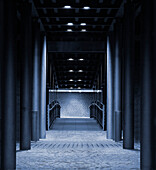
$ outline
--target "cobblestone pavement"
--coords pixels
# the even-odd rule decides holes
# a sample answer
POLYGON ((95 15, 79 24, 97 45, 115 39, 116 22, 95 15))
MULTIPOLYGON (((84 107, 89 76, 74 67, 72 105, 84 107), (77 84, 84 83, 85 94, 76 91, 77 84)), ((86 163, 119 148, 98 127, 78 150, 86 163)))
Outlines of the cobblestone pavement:
POLYGON ((32 169, 41 170, 49 170, 47 169, 56 170, 92 170, 96 169, 99 170, 134 170, 138 170, 140 165, 140 152, 139 145, 136 144, 134 150, 126 150, 122 149, 122 142, 115 142, 111 140, 106 139, 106 132, 102 131, 100 127, 97 125, 95 120, 91 119, 58 119, 54 125, 53 130, 47 131, 47 138, 41 140, 37 142, 32 142, 32 149, 27 151, 19 151, 17 146, 17 169, 28 170, 26 169, 34 170, 32 169))

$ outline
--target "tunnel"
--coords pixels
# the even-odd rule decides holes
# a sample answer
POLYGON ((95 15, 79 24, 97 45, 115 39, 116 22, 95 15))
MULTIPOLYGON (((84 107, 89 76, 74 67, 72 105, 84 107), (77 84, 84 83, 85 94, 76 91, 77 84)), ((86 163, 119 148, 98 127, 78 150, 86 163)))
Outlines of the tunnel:
POLYGON ((148 1, 144 0, 67 0, 0 0, 0 169, 5 170, 24 169, 35 170, 67 170, 81 169, 88 170, 100 169, 109 170, 128 170, 132 169, 151 170, 156 170, 156 115, 155 110, 156 102, 155 98, 156 94, 156 47, 156 1, 152 0, 148 1))

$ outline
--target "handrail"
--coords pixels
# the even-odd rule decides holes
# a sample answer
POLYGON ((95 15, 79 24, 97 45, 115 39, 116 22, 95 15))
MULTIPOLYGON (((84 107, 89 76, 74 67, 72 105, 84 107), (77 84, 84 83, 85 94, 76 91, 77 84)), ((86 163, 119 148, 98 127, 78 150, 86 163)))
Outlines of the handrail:
POLYGON ((60 117, 60 110, 61 107, 58 101, 54 100, 49 104, 47 106, 47 130, 49 130, 49 129, 52 125, 54 121, 57 117, 60 117), (57 110, 58 108, 59 110, 57 110), (60 107, 57 107, 58 106, 60 107))
POLYGON ((92 106, 96 106, 102 113, 102 116, 101 113, 98 112, 98 111, 93 114, 89 113, 92 114, 90 116, 94 117, 96 119, 103 129, 104 131, 104 119, 105 109, 105 105, 101 102, 99 100, 92 102, 90 106, 89 105, 90 110, 92 106))
POLYGON ((97 106, 102 112, 103 110, 103 108, 100 108, 96 103, 92 103, 89 107, 89 108, 93 105, 97 106))
POLYGON ((57 103, 56 103, 52 106, 53 107, 49 109, 49 106, 48 109, 49 111, 53 110, 57 104, 58 105, 61 107, 58 101, 57 103))

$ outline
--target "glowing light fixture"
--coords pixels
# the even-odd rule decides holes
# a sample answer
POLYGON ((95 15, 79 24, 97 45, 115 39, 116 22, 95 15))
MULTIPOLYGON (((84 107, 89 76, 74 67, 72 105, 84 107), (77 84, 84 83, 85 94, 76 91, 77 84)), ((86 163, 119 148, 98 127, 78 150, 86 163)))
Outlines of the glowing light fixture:
POLYGON ((78 87, 78 89, 81 89, 81 87, 78 87))
POLYGON ((86 32, 86 29, 82 29, 81 32, 86 32))
POLYGON ((69 72, 75 72, 73 70, 69 70, 69 72))
POLYGON ((73 79, 68 80, 71 81, 73 81, 73 79))
POLYGON ((79 79, 78 82, 79 80, 79 82, 83 80, 79 79))
POLYGON ((72 7, 68 5, 67 5, 63 7, 66 9, 70 9, 72 7))
POLYGON ((83 72, 83 70, 78 70, 78 72, 83 72))
POLYGON ((78 60, 82 61, 85 59, 81 58, 78 60))
POLYGON ((83 6, 83 9, 88 10, 91 8, 89 6, 85 6, 84 8, 83 6))
POLYGON ((79 25, 83 26, 86 26, 86 23, 82 23, 79 25))
POLYGON ((75 60, 72 58, 67 59, 70 61, 71 61, 75 60))
POLYGON ((67 23, 68 26, 73 26, 73 23, 67 23))
POLYGON ((72 32, 72 29, 67 29, 67 32, 72 32))

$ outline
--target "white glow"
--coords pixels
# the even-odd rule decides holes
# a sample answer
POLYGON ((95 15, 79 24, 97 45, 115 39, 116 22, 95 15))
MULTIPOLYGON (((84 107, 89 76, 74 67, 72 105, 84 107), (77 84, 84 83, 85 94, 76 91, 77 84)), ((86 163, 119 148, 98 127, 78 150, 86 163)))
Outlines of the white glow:
POLYGON ((78 89, 81 89, 81 87, 78 87, 78 89))
POLYGON ((70 9, 72 7, 68 5, 67 5, 63 7, 66 9, 70 9))
POLYGON ((68 26, 73 26, 73 23, 67 23, 68 26))
POLYGON ((85 59, 82 58, 78 60, 82 61, 85 59))
MULTIPOLYGON (((102 92, 102 90, 94 90, 90 89, 86 90, 87 89, 81 89, 81 93, 82 92, 95 93, 97 93, 97 91, 100 92, 102 92)), ((49 90, 49 92, 70 92, 68 91, 70 90, 64 89, 58 90, 52 89, 54 90, 49 90)), ((75 89, 71 90, 70 91, 71 92, 79 92, 80 91, 78 88, 77 90, 75 89)))
POLYGON ((70 61, 71 61, 75 60, 72 58, 67 59, 70 61))
POLYGON ((72 29, 67 29, 67 32, 72 32, 72 29))
POLYGON ((86 23, 82 23, 79 25, 83 26, 86 26, 86 23))
POLYGON ((69 70, 69 72, 75 72, 73 70, 69 70))
POLYGON ((70 87, 70 89, 73 89, 73 87, 70 87))
POLYGON ((84 8, 83 6, 83 9, 88 10, 91 8, 89 6, 85 6, 84 8))
POLYGON ((86 32, 86 29, 82 29, 81 32, 86 32))
POLYGON ((78 82, 79 80, 79 82, 83 80, 79 79, 78 82))
POLYGON ((73 81, 73 79, 68 80, 71 81, 73 81))
POLYGON ((83 70, 78 70, 78 72, 83 72, 83 70))

